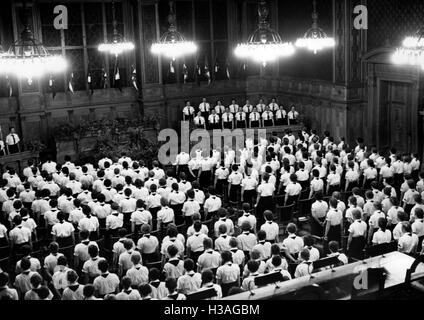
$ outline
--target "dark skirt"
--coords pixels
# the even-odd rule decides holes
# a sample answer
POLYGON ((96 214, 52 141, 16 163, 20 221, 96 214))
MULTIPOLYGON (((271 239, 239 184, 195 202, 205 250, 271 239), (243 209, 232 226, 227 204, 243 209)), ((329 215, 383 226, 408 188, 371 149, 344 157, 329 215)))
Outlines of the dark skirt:
POLYGON ((197 168, 196 170, 192 170, 192 171, 194 175, 194 177, 189 171, 188 173, 187 180, 191 182, 195 181, 197 180, 198 170, 197 168))
POLYGON ((347 192, 351 192, 354 188, 358 187, 358 181, 355 181, 350 183, 348 189, 347 187, 347 192))
POLYGON ((335 226, 330 226, 330 228, 327 235, 328 241, 329 242, 333 241, 337 241, 339 244, 341 241, 341 225, 337 225, 335 226))
POLYGON ((156 207, 154 208, 150 208, 148 209, 152 216, 152 230, 156 230, 157 228, 157 214, 160 209, 162 208, 160 207, 156 207))
POLYGON ((181 173, 185 173, 188 179, 189 174, 188 167, 188 165, 186 164, 184 165, 179 165, 178 167, 178 171, 177 173, 178 177, 179 177, 181 173))
POLYGON ((217 195, 223 195, 225 193, 226 189, 225 187, 229 184, 228 183, 226 179, 218 179, 216 183, 216 187, 215 190, 217 195))
POLYGON ((199 181, 201 188, 206 188, 210 186, 211 184, 211 178, 212 174, 210 170, 208 171, 202 171, 199 178, 199 181))
MULTIPOLYGON (((319 236, 317 237, 322 237, 324 233, 324 227, 317 222, 314 218, 311 218, 311 231, 312 235, 319 236)), ((326 221, 325 220, 325 217, 318 219, 322 222, 326 221)))
POLYGON ((241 190, 241 186, 239 185, 232 185, 231 183, 230 188, 229 201, 233 202, 237 202, 239 198, 239 195, 241 190))
POLYGON ((360 236, 358 237, 354 237, 351 242, 350 245, 348 252, 348 255, 349 257, 361 260, 364 258, 363 255, 363 250, 365 246, 366 242, 365 237, 360 236))
POLYGON ((239 283, 236 281, 237 282, 227 283, 222 283, 221 285, 222 293, 223 297, 229 296, 228 295, 228 294, 231 288, 234 287, 240 287, 239 283))
POLYGON ((273 196, 268 196, 266 197, 260 197, 258 205, 256 209, 256 216, 258 220, 259 224, 258 225, 264 224, 265 220, 263 215, 266 210, 270 210, 272 213, 274 210, 273 196))
POLYGON ((157 252, 152 252, 154 253, 147 254, 143 253, 142 256, 142 262, 145 267, 147 263, 151 263, 156 262, 159 260, 160 260, 158 256, 157 252))
POLYGON ((188 115, 183 114, 183 120, 186 121, 192 121, 194 117, 192 114, 188 115))
POLYGON ((237 128, 245 128, 245 121, 237 121, 237 128))
POLYGON ((245 190, 243 196, 244 203, 248 203, 253 207, 254 202, 256 199, 256 190, 252 189, 254 190, 245 190))
POLYGON ((258 128, 260 126, 259 121, 251 121, 251 123, 250 127, 253 128, 258 128))
POLYGON ((264 120, 264 126, 267 127, 273 126, 273 121, 271 120, 264 120))
POLYGON ((63 248, 68 247, 73 245, 72 237, 70 236, 68 237, 61 237, 63 238, 58 237, 57 236, 56 241, 59 245, 59 248, 63 248))
POLYGON ((209 113, 207 112, 201 112, 201 116, 205 119, 208 119, 209 115, 209 113))
POLYGON ((296 196, 289 196, 286 203, 286 206, 288 206, 297 202, 299 197, 299 195, 294 195, 296 196))
POLYGON ((232 127, 232 122, 230 121, 226 122, 223 122, 223 125, 224 129, 230 129, 231 131, 232 127))

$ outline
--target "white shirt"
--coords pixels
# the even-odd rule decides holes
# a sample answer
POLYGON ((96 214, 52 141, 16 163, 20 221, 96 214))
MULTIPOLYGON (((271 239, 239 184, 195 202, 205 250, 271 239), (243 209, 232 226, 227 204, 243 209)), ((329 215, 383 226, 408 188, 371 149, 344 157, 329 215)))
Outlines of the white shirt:
POLYGON ((380 228, 378 231, 374 233, 372 241, 373 244, 377 244, 390 243, 392 238, 392 234, 390 230, 386 229, 384 233, 380 228))
POLYGON ((17 144, 21 141, 20 140, 19 136, 15 133, 11 133, 7 135, 6 140, 6 144, 10 146, 13 145, 17 144))

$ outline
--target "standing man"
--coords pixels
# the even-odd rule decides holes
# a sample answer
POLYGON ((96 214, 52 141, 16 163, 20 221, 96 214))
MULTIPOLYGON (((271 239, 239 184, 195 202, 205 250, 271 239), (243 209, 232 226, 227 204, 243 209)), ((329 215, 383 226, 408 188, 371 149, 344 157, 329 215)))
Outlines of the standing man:
POLYGON ((233 121, 234 117, 232 113, 230 113, 230 109, 227 107, 225 111, 226 112, 222 114, 222 129, 228 129, 232 130, 234 128, 233 123, 233 121))
POLYGON ((207 101, 206 98, 203 98, 202 101, 203 102, 199 104, 199 110, 201 113, 202 117, 204 117, 204 119, 208 119, 210 110, 210 105, 207 101))
POLYGON ((18 135, 16 132, 14 127, 12 127, 11 126, 9 135, 7 135, 6 139, 6 143, 7 149, 9 154, 19 153, 20 151, 20 144, 19 146, 20 139, 18 135))
POLYGON ((295 106, 293 106, 292 105, 291 110, 288 114, 288 117, 290 125, 296 125, 298 122, 299 113, 295 110, 295 106))
POLYGON ((232 102, 230 106, 229 107, 230 111, 234 116, 239 110, 239 105, 237 104, 235 99, 232 99, 232 102))
POLYGON ((183 121, 192 121, 194 118, 195 111, 193 107, 191 106, 189 101, 186 101, 186 105, 183 110, 183 121))

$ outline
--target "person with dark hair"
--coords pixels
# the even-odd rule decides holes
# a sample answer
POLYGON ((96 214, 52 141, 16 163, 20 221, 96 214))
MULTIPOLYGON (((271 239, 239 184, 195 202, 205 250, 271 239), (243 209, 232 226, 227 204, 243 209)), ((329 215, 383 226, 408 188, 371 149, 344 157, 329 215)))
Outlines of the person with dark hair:
POLYGON ((379 219, 382 218, 386 220, 386 216, 383 211, 382 213, 382 208, 381 203, 377 202, 374 202, 374 206, 375 210, 369 219, 368 223, 369 227, 368 232, 368 244, 370 244, 372 240, 374 233, 378 231, 379 229, 379 219))
POLYGON ((124 222, 124 216, 123 214, 119 212, 119 205, 115 203, 110 204, 111 213, 106 218, 105 225, 107 232, 109 236, 117 236, 119 229, 123 228, 124 222))
POLYGON ((99 257, 99 248, 95 245, 89 245, 88 248, 88 254, 90 255, 90 259, 84 262, 82 269, 82 273, 84 276, 84 283, 93 283, 94 279, 98 276, 103 272, 99 269, 99 262, 105 260, 104 258, 99 257))
POLYGON ((53 225, 51 233, 53 237, 53 241, 55 241, 60 245, 58 246, 64 248, 70 246, 71 246, 75 244, 75 239, 74 232, 75 230, 73 226, 70 222, 65 221, 65 214, 62 212, 58 212, 57 217, 58 221, 57 223, 53 225))
POLYGON ((83 293, 84 297, 83 300, 103 300, 95 297, 95 289, 93 285, 91 284, 86 284, 83 289, 83 293))
POLYGON ((26 245, 22 246, 19 253, 22 254, 22 259, 16 262, 15 273, 16 274, 18 274, 22 272, 21 265, 21 261, 25 258, 30 260, 31 265, 30 270, 36 272, 40 272, 41 268, 40 260, 37 258, 31 256, 32 249, 29 245, 26 245))
POLYGON ((200 288, 201 284, 201 274, 196 272, 195 271, 195 266, 194 261, 190 259, 186 259, 184 262, 184 275, 180 276, 177 281, 177 291, 185 295, 190 294, 195 292, 200 288))
POLYGON ((239 171, 239 166, 235 164, 233 164, 231 168, 232 171, 228 178, 229 187, 228 190, 228 197, 229 201, 233 202, 237 202, 241 194, 241 184, 243 177, 243 176, 239 171))
POLYGON ((137 243, 137 247, 143 258, 143 262, 146 263, 154 262, 158 260, 158 253, 160 244, 158 238, 151 234, 151 228, 149 224, 144 224, 141 229, 142 236, 137 243))
POLYGON ((220 198, 216 196, 216 194, 214 189, 211 185, 208 189, 209 197, 205 200, 204 209, 205 220, 209 220, 212 218, 216 217, 217 214, 222 205, 222 202, 220 198))
POLYGON ((221 254, 221 266, 217 270, 216 274, 217 284, 221 286, 222 290, 222 293, 224 297, 228 295, 228 292, 231 287, 240 285, 240 266, 234 263, 233 262, 233 257, 231 251, 223 251, 221 254))
POLYGON ((215 272, 218 267, 219 267, 220 263, 220 255, 217 251, 213 250, 213 243, 212 239, 206 237, 203 241, 203 243, 204 253, 201 254, 197 260, 198 272, 201 272, 206 269, 210 269, 215 272))
POLYGON ((134 244, 133 240, 129 239, 126 239, 123 243, 125 250, 125 251, 120 254, 118 260, 118 275, 121 277, 125 275, 128 269, 130 269, 133 265, 132 260, 131 262, 131 257, 134 252, 134 244))
POLYGON ((183 235, 179 234, 177 229, 175 225, 171 223, 168 227, 167 231, 167 235, 162 241, 161 248, 162 260, 164 264, 166 260, 170 258, 169 254, 168 253, 168 247, 172 245, 176 246, 179 254, 177 255, 181 258, 185 257, 184 256, 185 249, 184 242, 185 244, 185 239, 183 235))
POLYGON ((290 182, 287 186, 285 190, 285 194, 284 205, 288 206, 296 202, 299 198, 301 194, 302 189, 301 185, 297 182, 297 178, 296 174, 291 174, 290 177, 290 182))
POLYGON ((83 263, 90 259, 90 256, 88 252, 88 249, 90 245, 94 245, 98 247, 97 243, 94 241, 90 241, 89 236, 89 232, 85 230, 79 233, 80 243, 77 244, 74 249, 74 261, 73 266, 79 273, 81 269, 83 264, 83 263))
POLYGON ((165 282, 165 285, 169 292, 169 294, 165 297, 160 300, 186 300, 186 299, 185 295, 178 292, 177 289, 177 282, 176 278, 168 277, 165 282))
POLYGON ((315 239, 313 236, 309 235, 305 235, 303 238, 305 247, 304 248, 308 249, 310 254, 310 259, 308 259, 312 262, 317 261, 320 259, 320 251, 314 246, 315 244, 315 239))
POLYGON ((83 300, 84 298, 83 289, 84 291, 84 286, 78 283, 78 274, 73 270, 68 270, 66 274, 67 274, 67 280, 68 284, 67 288, 64 289, 62 296, 62 300, 83 300))
POLYGON ((51 292, 47 287, 42 285, 43 281, 43 278, 37 273, 33 274, 30 279, 31 286, 31 290, 27 291, 24 296, 24 300, 50 300, 53 298, 53 294, 51 292))
POLYGON ((348 254, 349 257, 361 260, 363 259, 363 250, 365 246, 366 242, 367 230, 367 224, 362 220, 361 213, 358 209, 352 210, 353 222, 350 226, 348 231, 349 235, 347 246, 348 254))
POLYGON ((374 234, 372 240, 372 244, 375 245, 386 243, 390 243, 392 239, 392 235, 391 231, 387 229, 387 220, 383 217, 382 217, 378 219, 378 225, 379 229, 374 234))
POLYGON ((122 291, 117 294, 116 296, 116 300, 140 300, 141 296, 138 290, 139 289, 133 289, 132 286, 132 281, 128 276, 124 276, 121 281, 121 283, 122 291))
POLYGON ((417 235, 413 233, 412 232, 411 224, 408 222, 402 222, 402 236, 399 238, 398 243, 398 251, 407 254, 414 255, 416 252, 418 246, 418 242, 419 240, 417 235))
POLYGON ((198 215, 200 212, 200 204, 194 199, 195 195, 195 191, 191 189, 187 191, 186 196, 187 194, 187 199, 184 203, 181 211, 182 211, 183 214, 185 219, 185 225, 187 226, 190 224, 192 220, 192 216, 197 213, 198 215))
POLYGON ((202 272, 201 278, 202 276, 202 285, 200 289, 197 291, 199 292, 203 290, 207 290, 213 288, 216 292, 216 296, 208 299, 206 300, 218 300, 222 298, 222 290, 220 285, 216 284, 214 284, 214 275, 212 271, 213 270, 207 269, 202 272))
POLYGON ((336 241, 341 242, 341 233, 343 229, 343 214, 337 207, 339 202, 334 198, 330 198, 330 209, 327 214, 326 219, 326 224, 324 234, 324 238, 330 241, 336 241))
POLYGON ((188 237, 186 245, 187 254, 188 258, 189 256, 196 264, 199 257, 204 251, 205 250, 204 245, 204 241, 207 237, 208 236, 201 232, 202 227, 202 223, 200 221, 196 221, 193 226, 195 232, 192 236, 188 237))
POLYGON ((53 275, 52 276, 52 282, 55 289, 61 294, 63 293, 64 289, 66 289, 68 286, 67 276, 67 272, 73 270, 68 267, 68 262, 66 257, 64 256, 60 256, 57 260, 57 266, 54 271, 55 271, 53 275))
POLYGON ((184 274, 184 261, 178 258, 179 254, 178 248, 174 245, 170 245, 167 249, 167 252, 169 256, 169 259, 165 264, 163 268, 163 274, 164 272, 166 278, 170 278, 169 277, 177 279, 184 274))
POLYGON ((160 271, 156 268, 151 268, 149 271, 149 285, 152 291, 151 295, 153 299, 157 299, 159 300, 167 296, 169 292, 165 285, 165 282, 160 281, 160 275, 161 277, 160 271))
POLYGON ((304 243, 303 238, 299 237, 297 234, 297 227, 294 223, 290 223, 289 225, 288 223, 286 230, 288 234, 288 237, 283 241, 282 246, 283 249, 287 258, 292 262, 296 262, 298 258, 300 252, 303 248, 304 247, 304 243))
POLYGON ((93 284, 95 291, 97 297, 102 298, 108 294, 114 294, 118 293, 120 281, 117 275, 108 271, 109 265, 106 259, 100 259, 98 263, 98 267, 100 274, 94 279, 93 284))
POLYGON ((18 252, 20 248, 25 245, 30 245, 28 246, 32 247, 32 240, 31 238, 32 234, 31 230, 27 228, 22 225, 22 219, 20 215, 18 215, 14 217, 13 222, 15 226, 9 233, 9 236, 11 248, 12 252, 18 252))
POLYGON ((264 260, 268 259, 271 255, 271 243, 267 242, 266 239, 267 234, 264 230, 260 230, 257 234, 257 243, 252 249, 252 251, 257 250, 260 254, 260 260, 264 260))
POLYGON ((225 208, 221 208, 218 210, 219 216, 219 220, 215 222, 214 227, 214 231, 215 237, 219 237, 219 227, 224 224, 226 225, 227 234, 231 237, 234 233, 234 224, 232 220, 228 218, 228 212, 225 208))
POLYGON ((246 277, 243 281, 241 287, 244 291, 250 291, 257 288, 255 284, 255 278, 259 275, 258 271, 259 267, 259 263, 255 260, 249 260, 247 264, 247 268, 249 272, 249 276, 246 277))
POLYGON ((238 227, 242 228, 243 223, 247 221, 250 224, 252 232, 256 232, 257 221, 256 216, 250 213, 251 208, 249 204, 247 203, 243 203, 242 206, 242 214, 239 218, 237 222, 238 227))
POLYGON ((17 275, 14 282, 14 286, 18 292, 20 299, 23 299, 26 293, 32 288, 31 283, 31 279, 34 274, 40 275, 36 272, 31 271, 31 263, 29 259, 24 257, 21 261, 21 273, 17 275))
POLYGON ((9 283, 10 279, 8 273, 4 272, 0 272, 0 300, 19 300, 19 298, 17 290, 9 287, 9 283))
POLYGON ((239 248, 243 251, 246 258, 246 259, 250 259, 250 254, 253 248, 257 243, 257 241, 256 237, 254 233, 251 233, 252 227, 248 221, 244 221, 242 224, 241 228, 243 232, 241 234, 237 236, 237 240, 239 241, 239 248))
POLYGON ((139 286, 139 285, 146 284, 148 283, 149 275, 149 271, 146 267, 141 264, 142 257, 140 253, 136 251, 134 251, 131 256, 132 267, 126 272, 126 276, 130 278, 132 287, 135 288, 139 286))

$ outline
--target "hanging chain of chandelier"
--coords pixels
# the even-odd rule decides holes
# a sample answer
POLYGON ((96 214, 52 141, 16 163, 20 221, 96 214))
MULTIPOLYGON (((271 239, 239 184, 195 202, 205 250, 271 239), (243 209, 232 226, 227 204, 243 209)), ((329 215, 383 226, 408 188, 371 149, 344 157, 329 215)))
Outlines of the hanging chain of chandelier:
POLYGON ((163 34, 158 42, 152 44, 151 48, 151 52, 156 55, 161 55, 174 61, 177 58, 188 55, 193 54, 197 51, 197 47, 195 43, 190 41, 187 41, 181 33, 177 31, 176 22, 175 4, 174 1, 169 1, 169 14, 167 19, 169 24, 168 31, 163 34))

